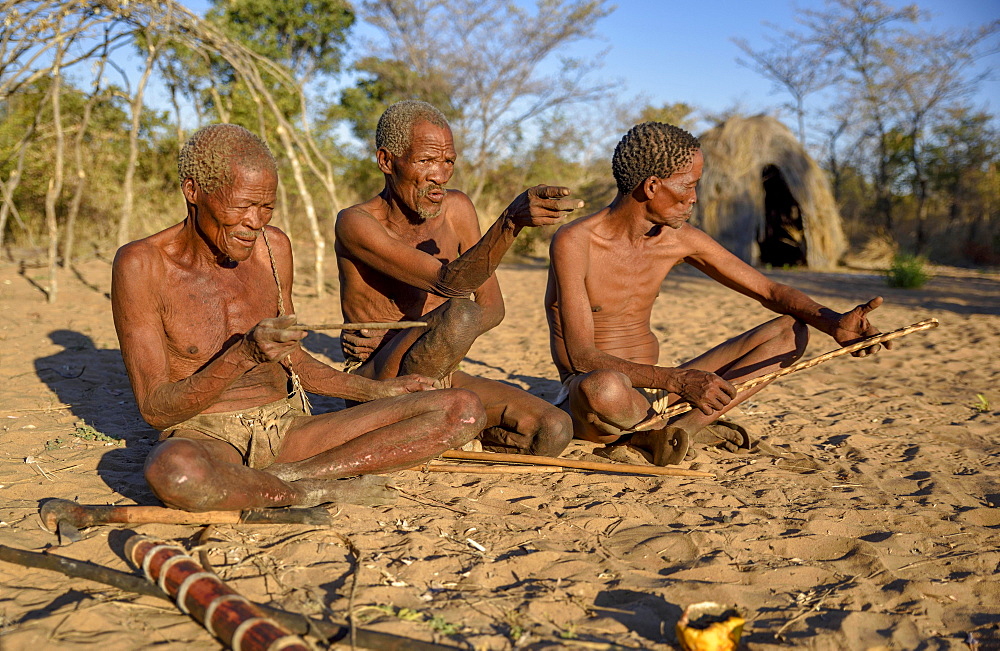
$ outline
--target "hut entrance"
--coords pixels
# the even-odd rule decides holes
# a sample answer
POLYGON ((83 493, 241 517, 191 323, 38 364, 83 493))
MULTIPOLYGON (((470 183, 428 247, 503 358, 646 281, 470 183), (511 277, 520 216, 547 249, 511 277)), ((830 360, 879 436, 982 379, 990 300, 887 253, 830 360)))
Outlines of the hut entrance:
POLYGON ((800 208, 791 193, 779 169, 773 165, 767 165, 763 170, 762 175, 764 194, 764 203, 765 223, 758 235, 760 263, 777 267, 806 265, 806 245, 800 208))

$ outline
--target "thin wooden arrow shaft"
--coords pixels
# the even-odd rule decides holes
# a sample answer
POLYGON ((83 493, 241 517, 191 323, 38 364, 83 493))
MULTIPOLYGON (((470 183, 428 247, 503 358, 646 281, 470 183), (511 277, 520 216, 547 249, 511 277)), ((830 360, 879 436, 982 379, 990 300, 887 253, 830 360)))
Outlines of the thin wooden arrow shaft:
MULTIPOLYGON (((800 361, 787 367, 746 381, 735 385, 738 393, 743 393, 754 387, 770 382, 779 377, 810 368, 835 358, 839 357, 916 332, 936 327, 939 323, 937 319, 932 318, 886 333, 882 333, 807 360, 800 361)), ((694 406, 688 402, 681 402, 669 407, 659 414, 653 416, 633 427, 631 431, 645 431, 658 428, 667 420, 672 417, 692 410, 694 406)))
POLYGON ((311 331, 330 330, 353 330, 370 329, 374 330, 407 329, 428 326, 427 322, 417 321, 399 321, 395 322, 370 322, 318 324, 316 325, 296 324, 288 327, 289 330, 311 331))
POLYGON ((604 472, 666 476, 696 477, 715 478, 714 473, 677 468, 635 465, 631 464, 594 462, 572 459, 544 457, 545 456, 451 450, 442 453, 441 457, 447 459, 527 464, 604 472))

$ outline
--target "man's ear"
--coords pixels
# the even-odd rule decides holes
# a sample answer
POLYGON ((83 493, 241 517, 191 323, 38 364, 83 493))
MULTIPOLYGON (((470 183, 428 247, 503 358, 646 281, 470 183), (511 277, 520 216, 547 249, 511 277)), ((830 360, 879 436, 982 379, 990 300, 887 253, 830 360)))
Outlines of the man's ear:
POLYGON ((186 178, 182 183, 182 192, 187 202, 191 204, 195 204, 198 187, 192 178, 186 178))
POLYGON ((658 177, 654 176, 648 177, 636 187, 637 196, 635 198, 638 200, 651 200, 660 189, 662 183, 658 177))
POLYGON ((394 155, 384 148, 379 148, 376 153, 376 158, 379 169, 386 174, 393 174, 393 168, 392 166, 394 155))

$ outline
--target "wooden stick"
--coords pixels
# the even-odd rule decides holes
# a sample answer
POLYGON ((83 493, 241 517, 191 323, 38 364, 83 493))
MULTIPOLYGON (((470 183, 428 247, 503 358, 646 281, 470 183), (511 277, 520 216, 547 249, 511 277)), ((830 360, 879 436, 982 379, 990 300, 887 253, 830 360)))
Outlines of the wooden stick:
POLYGON ((452 450, 443 452, 441 457, 447 459, 482 461, 539 465, 602 472, 666 476, 715 478, 714 473, 677 468, 635 465, 631 464, 595 462, 561 458, 555 458, 533 455, 527 455, 452 450))
POLYGON ((285 328, 289 330, 308 331, 333 330, 355 330, 366 329, 379 330, 402 329, 414 328, 428 326, 427 322, 417 321, 399 321, 395 322, 370 322, 348 323, 338 323, 311 325, 297 324, 285 328))
MULTIPOLYGON (((808 360, 804 360, 787 367, 746 381, 735 385, 738 393, 742 393, 752 388, 789 374, 810 368, 835 358, 850 354, 859 350, 919 331, 937 327, 939 323, 937 319, 932 318, 886 333, 879 334, 841 348, 830 351, 808 360)), ((692 404, 688 402, 681 402, 667 408, 661 413, 651 417, 633 427, 630 431, 645 431, 658 428, 667 420, 672 417, 694 409, 692 404)))
POLYGON ((407 470, 423 472, 452 472, 478 474, 546 474, 564 472, 564 467, 522 465, 498 465, 481 463, 479 464, 428 464, 412 467, 407 470))
POLYGON ((43 523, 50 531, 56 531, 61 521, 78 528, 115 523, 220 524, 302 524, 331 525, 330 513, 321 507, 303 508, 285 507, 239 511, 220 511, 190 512, 157 506, 81 505, 74 501, 55 498, 48 500, 38 509, 43 523))

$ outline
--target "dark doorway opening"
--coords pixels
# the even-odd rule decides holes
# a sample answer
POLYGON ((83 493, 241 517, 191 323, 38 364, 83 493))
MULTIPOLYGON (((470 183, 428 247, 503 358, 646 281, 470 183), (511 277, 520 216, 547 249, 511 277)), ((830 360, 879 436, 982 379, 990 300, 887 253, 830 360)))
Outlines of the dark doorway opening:
POLYGON ((779 169, 773 165, 768 165, 763 169, 762 176, 764 195, 765 224, 758 236, 760 263, 774 267, 799 266, 806 266, 806 244, 800 208, 791 193, 779 169))

